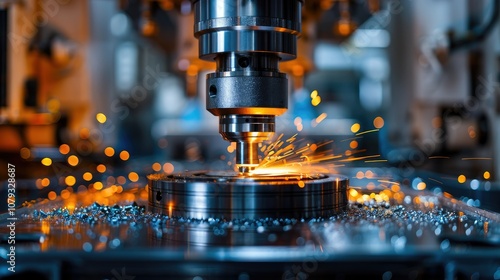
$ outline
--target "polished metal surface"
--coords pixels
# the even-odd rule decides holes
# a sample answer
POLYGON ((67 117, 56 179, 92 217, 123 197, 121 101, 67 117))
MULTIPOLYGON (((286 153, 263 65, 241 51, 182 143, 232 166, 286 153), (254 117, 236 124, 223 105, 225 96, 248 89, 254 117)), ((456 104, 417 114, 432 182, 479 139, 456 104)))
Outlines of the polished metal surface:
POLYGON ((221 0, 217 1, 211 0, 200 0, 194 1, 195 21, 195 35, 199 40, 200 58, 213 61, 217 54, 235 52, 235 53, 266 52, 277 54, 283 60, 295 59, 296 54, 296 37, 300 33, 301 23, 301 10, 302 4, 300 0, 277 0, 273 1, 263 0, 250 1, 242 0, 221 0))
POLYGON ((288 81, 285 74, 279 72, 279 61, 295 59, 297 50, 297 39, 301 29, 301 14, 302 0, 278 0, 274 1, 262 0, 249 1, 241 0, 194 0, 193 4, 195 15, 194 35, 199 39, 199 55, 201 59, 217 62, 216 72, 207 75, 207 87, 206 108, 214 115, 220 117, 220 132, 225 140, 237 142, 238 148, 237 164, 240 172, 249 172, 248 167, 258 163, 258 153, 254 145, 267 139, 274 131, 274 117, 282 114, 288 109, 288 81), (236 124, 229 134, 225 117, 231 117, 245 114, 244 119, 250 120, 258 116, 269 119, 272 125, 251 124, 245 125, 236 124))
POLYGON ((347 196, 348 182, 346 177, 335 175, 313 175, 309 176, 293 175, 245 176, 238 173, 226 172, 190 172, 172 175, 153 174, 149 176, 149 206, 151 211, 172 216, 179 216, 199 219, 208 218, 234 219, 281 218, 299 218, 328 217, 346 209, 348 200, 347 196))
POLYGON ((259 164, 258 143, 262 142, 270 138, 274 134, 275 128, 275 115, 224 115, 219 118, 220 122, 219 131, 223 138, 231 142, 236 142, 236 163, 239 168, 240 172, 248 172, 259 164))
POLYGON ((252 170, 259 165, 258 148, 258 143, 250 142, 252 143, 244 142, 237 142, 236 149, 236 164, 242 172, 247 173, 252 170))

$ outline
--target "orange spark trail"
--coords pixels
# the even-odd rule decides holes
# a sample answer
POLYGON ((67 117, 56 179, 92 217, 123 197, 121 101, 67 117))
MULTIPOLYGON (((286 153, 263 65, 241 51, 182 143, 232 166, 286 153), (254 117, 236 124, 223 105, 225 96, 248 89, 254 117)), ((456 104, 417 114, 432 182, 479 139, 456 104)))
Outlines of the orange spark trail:
MULTIPOLYGON (((376 157, 380 157, 380 155, 374 155, 346 158, 345 154, 335 154, 333 149, 328 149, 327 145, 333 144, 333 140, 316 143, 307 143, 305 139, 297 139, 297 133, 284 141, 282 133, 271 143, 260 148, 264 155, 260 163, 251 173, 256 174, 304 174, 331 173, 337 167, 344 166, 343 162, 349 162, 367 159, 372 159, 374 163, 376 157)), ((349 157, 356 153, 361 153, 367 151, 362 149, 358 150, 350 151, 349 157)), ((386 161, 381 159, 379 161, 386 161)))
POLYGON ((369 133, 377 132, 380 130, 378 129, 372 129, 374 130, 370 130, 361 132, 354 134, 357 136, 369 133))
POLYGON ((356 161, 365 159, 369 158, 373 158, 380 157, 380 155, 372 155, 368 156, 364 156, 360 157, 348 158, 340 161, 343 162, 356 161))

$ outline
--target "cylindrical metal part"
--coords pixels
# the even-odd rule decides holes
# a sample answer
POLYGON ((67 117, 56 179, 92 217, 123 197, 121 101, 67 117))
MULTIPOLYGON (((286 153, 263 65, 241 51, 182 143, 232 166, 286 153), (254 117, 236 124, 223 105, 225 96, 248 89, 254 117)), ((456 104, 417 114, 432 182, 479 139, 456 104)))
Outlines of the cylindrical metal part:
POLYGON ((224 115, 219 118, 220 124, 219 122, 220 133, 224 139, 233 142, 262 142, 272 136, 275 130, 275 116, 271 115, 224 115))
POLYGON ((199 40, 199 57, 206 60, 213 60, 218 54, 227 53, 237 53, 264 52, 276 54, 283 60, 295 59, 296 53, 296 43, 301 27, 301 8, 302 4, 300 0, 222 0, 194 0, 195 21, 194 34, 199 40))
POLYGON ((258 143, 252 142, 251 143, 245 142, 237 142, 236 149, 236 164, 241 172, 247 173, 254 168, 259 165, 258 148, 258 143))
POLYGON ((265 73, 265 75, 272 75, 277 72, 279 72, 279 57, 275 54, 259 53, 255 55, 251 53, 240 54, 232 53, 226 54, 219 54, 215 60, 217 64, 216 72, 244 72, 247 76, 253 72, 265 73))
POLYGON ((230 114, 280 115, 287 110, 288 82, 285 74, 279 72, 278 67, 279 57, 274 54, 257 53, 241 54, 219 54, 216 59, 217 65, 217 72, 213 73, 207 75, 207 90, 206 107, 213 115, 220 116, 230 114))
POLYGON ((279 73, 274 76, 232 76, 232 74, 239 74, 233 72, 213 73, 207 76, 207 91, 206 106, 208 111, 217 116, 229 114, 282 115, 288 107, 288 83, 285 74, 279 73))
POLYGON ((153 174, 148 177, 149 206, 151 211, 168 215, 201 219, 208 218, 233 219, 284 218, 299 218, 328 217, 345 210, 348 202, 348 179, 342 176, 334 175, 319 175, 309 176, 293 175, 271 176, 243 176, 236 173, 223 173, 192 172, 172 175, 153 174))

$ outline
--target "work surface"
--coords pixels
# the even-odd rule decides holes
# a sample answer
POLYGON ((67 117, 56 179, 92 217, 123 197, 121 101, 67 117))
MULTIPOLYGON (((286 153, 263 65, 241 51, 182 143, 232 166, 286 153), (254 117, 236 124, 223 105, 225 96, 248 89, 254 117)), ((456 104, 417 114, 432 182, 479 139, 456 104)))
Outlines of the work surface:
MULTIPOLYGON (((46 279, 70 278, 75 279, 164 279, 166 275, 174 279, 255 279, 259 278, 282 279, 323 279, 327 275, 332 279, 356 279, 360 277, 373 277, 385 279, 463 279, 496 279, 500 277, 500 214, 469 206, 445 193, 417 191, 395 181, 369 176, 374 178, 352 179, 349 194, 349 204, 346 212, 334 216, 309 219, 274 218, 223 220, 210 218, 196 219, 151 213, 147 207, 147 188, 132 188, 110 197, 100 192, 76 194, 68 199, 27 203, 16 212, 16 273, 9 272, 5 261, 0 264, 2 276, 22 277, 22 273, 46 279), (107 203, 99 203, 104 197, 107 203)), ((8 213, 1 216, 2 258, 6 258, 9 251, 8 213)))

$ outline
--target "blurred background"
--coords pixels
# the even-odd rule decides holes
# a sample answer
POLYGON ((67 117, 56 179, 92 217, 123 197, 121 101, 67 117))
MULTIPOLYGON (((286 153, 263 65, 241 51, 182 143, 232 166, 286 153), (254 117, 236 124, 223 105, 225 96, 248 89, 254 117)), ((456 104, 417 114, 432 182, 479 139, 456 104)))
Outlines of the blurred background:
MULTIPOLYGON (((146 174, 158 172, 170 173, 191 170, 234 170, 234 147, 218 134, 218 119, 205 110, 205 75, 215 70, 215 64, 198 59, 198 42, 193 35, 194 20, 191 1, 173 0, 96 0, 82 1, 60 0, 0 0, 0 165, 16 164, 17 192, 25 199, 53 199, 76 192, 114 187, 112 193, 121 192, 126 185, 144 185, 146 174)), ((330 140, 333 153, 354 161, 339 162, 336 166, 383 167, 409 178, 417 177, 454 195, 470 205, 498 211, 500 160, 500 118, 498 1, 446 0, 306 0, 303 5, 302 34, 299 40, 297 59, 280 64, 280 70, 289 76, 289 101, 287 113, 277 118, 276 136, 284 134, 285 139, 294 135, 311 143, 330 140)))

